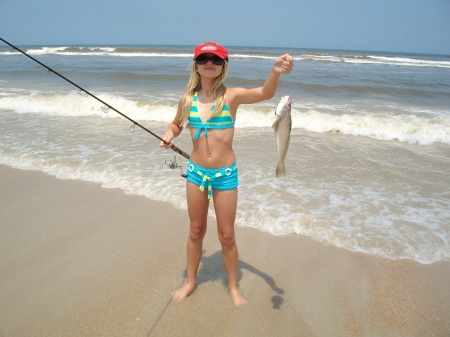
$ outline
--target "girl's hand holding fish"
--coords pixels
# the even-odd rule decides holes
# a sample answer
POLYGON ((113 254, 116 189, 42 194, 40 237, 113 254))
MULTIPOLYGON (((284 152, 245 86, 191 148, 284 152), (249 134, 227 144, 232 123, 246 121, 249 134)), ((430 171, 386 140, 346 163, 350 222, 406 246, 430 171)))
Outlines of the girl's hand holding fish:
POLYGON ((273 69, 274 71, 281 74, 288 74, 292 71, 293 67, 293 58, 289 54, 285 54, 280 56, 276 59, 273 69))

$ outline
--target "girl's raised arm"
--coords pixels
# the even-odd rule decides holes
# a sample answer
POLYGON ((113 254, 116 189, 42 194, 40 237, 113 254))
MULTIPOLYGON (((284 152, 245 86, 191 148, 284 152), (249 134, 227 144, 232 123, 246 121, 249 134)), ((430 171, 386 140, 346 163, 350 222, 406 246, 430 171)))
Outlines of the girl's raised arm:
POLYGON ((285 54, 278 57, 275 62, 270 74, 262 87, 248 89, 244 88, 229 88, 227 91, 227 102, 232 110, 236 110, 240 104, 251 104, 270 99, 274 96, 278 88, 279 80, 281 74, 289 74, 293 68, 293 59, 289 54, 285 54))

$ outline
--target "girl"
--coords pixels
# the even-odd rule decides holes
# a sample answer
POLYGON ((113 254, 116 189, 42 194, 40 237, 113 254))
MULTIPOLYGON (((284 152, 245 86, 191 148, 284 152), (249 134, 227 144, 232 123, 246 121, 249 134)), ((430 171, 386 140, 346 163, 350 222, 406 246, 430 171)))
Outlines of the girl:
POLYGON ((165 143, 161 141, 160 147, 170 148, 172 140, 179 135, 184 127, 189 127, 194 147, 188 162, 186 191, 190 227, 187 245, 187 281, 181 288, 172 293, 172 298, 177 301, 181 301, 195 290, 198 269, 202 253, 202 245, 207 226, 207 216, 210 198, 212 197, 217 220, 218 234, 222 249, 222 256, 228 279, 228 287, 233 301, 237 307, 247 302, 238 287, 238 252, 235 237, 234 226, 237 204, 238 173, 235 156, 232 146, 237 108, 242 104, 250 104, 270 99, 275 95, 278 86, 280 74, 289 74, 293 67, 293 59, 288 53, 277 58, 270 74, 262 87, 249 89, 241 88, 225 88, 224 82, 228 72, 228 52, 224 47, 212 42, 206 42, 194 48, 194 61, 190 79, 184 93, 180 98, 176 115, 163 137, 165 143))

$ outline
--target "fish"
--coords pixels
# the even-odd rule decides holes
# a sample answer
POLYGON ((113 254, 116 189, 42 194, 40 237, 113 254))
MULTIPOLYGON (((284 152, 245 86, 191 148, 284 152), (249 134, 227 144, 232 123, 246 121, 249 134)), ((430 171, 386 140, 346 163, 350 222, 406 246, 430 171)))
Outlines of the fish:
POLYGON ((290 96, 287 95, 282 97, 276 108, 275 113, 276 118, 272 126, 274 128, 276 141, 277 153, 277 157, 276 176, 277 178, 286 176, 286 171, 284 162, 288 149, 290 141, 290 134, 292 126, 291 109, 291 101, 290 96))

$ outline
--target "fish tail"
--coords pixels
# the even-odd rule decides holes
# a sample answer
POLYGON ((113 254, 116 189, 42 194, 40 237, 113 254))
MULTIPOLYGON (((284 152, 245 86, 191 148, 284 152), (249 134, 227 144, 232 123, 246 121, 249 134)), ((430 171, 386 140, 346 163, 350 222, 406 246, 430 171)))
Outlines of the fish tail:
POLYGON ((283 164, 279 164, 281 165, 277 165, 276 170, 276 176, 277 178, 281 177, 285 177, 286 175, 285 165, 283 164))

